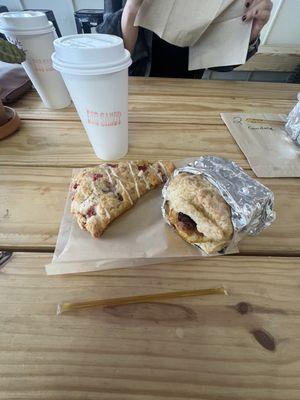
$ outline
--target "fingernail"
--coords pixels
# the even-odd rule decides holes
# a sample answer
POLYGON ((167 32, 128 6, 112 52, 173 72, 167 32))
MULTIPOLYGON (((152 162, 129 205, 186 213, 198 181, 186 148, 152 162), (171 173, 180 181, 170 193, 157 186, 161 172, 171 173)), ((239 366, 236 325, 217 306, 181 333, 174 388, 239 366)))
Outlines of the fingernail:
POLYGON ((242 18, 242 21, 245 21, 246 20, 246 16, 245 14, 242 18))
POLYGON ((246 8, 248 8, 250 4, 248 1, 245 5, 246 8))

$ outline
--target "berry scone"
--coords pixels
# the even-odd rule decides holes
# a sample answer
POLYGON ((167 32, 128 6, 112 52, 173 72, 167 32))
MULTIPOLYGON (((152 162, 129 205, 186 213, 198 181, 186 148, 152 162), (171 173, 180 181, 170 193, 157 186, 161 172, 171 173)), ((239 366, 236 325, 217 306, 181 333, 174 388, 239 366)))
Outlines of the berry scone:
POLYGON ((231 220, 231 209, 215 187, 208 181, 199 175, 192 174, 183 172, 171 178, 165 193, 165 215, 170 224, 174 227, 178 234, 187 242, 198 246, 208 254, 215 253, 226 248, 231 240, 233 235, 233 228, 231 220))
POLYGON ((115 219, 132 207, 142 195, 151 190, 166 182, 175 168, 172 162, 166 161, 160 161, 152 163, 145 161, 127 161, 129 162, 109 163, 105 163, 96 167, 83 169, 72 180, 71 188, 73 192, 72 196, 71 211, 81 228, 88 231, 95 238, 100 237, 109 224, 115 219))

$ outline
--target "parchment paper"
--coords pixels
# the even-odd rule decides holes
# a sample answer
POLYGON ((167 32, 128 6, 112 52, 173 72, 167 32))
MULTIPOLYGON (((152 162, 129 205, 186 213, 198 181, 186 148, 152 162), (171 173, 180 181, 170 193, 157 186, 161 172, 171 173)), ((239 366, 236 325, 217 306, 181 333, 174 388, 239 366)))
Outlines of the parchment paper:
MULTIPOLYGON (((199 249, 192 246, 184 241, 164 222, 161 212, 161 187, 142 196, 134 207, 111 223, 100 239, 93 239, 89 233, 80 229, 70 213, 70 192, 68 197, 58 236, 56 247, 52 263, 46 266, 46 271, 48 275, 89 272, 103 270, 170 262, 203 257, 199 249)), ((230 253, 238 252, 237 247, 231 247, 230 253)), ((176 163, 176 166, 186 165, 187 161, 176 163)))
POLYGON ((245 11, 245 0, 188 0, 144 0, 140 8, 135 21, 135 25, 141 26, 154 32, 160 37, 168 42, 181 47, 190 47, 189 56, 189 70, 199 69, 220 66, 241 64, 245 62, 249 43, 252 23, 244 23, 241 19, 245 11))
POLYGON ((258 177, 300 177, 300 148, 288 137, 284 131, 284 127, 286 120, 286 115, 282 114, 250 114, 228 113, 221 113, 221 116, 231 134, 246 157, 252 169, 258 177))

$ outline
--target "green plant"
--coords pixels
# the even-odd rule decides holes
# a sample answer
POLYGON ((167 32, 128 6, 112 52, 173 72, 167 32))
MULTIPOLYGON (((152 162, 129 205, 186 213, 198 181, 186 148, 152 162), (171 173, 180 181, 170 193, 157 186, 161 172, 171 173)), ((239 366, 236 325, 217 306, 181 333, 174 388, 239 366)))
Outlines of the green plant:
POLYGON ((0 38, 0 61, 8 63, 17 63, 19 64, 26 60, 26 55, 24 51, 15 45, 5 40, 0 38))
MULTIPOLYGON (((0 138, 4 138, 18 129, 20 122, 18 115, 13 110, 3 106, 1 99, 0 100, 0 138), (10 120, 12 120, 12 116, 11 112, 14 112, 14 125, 7 126, 10 120), (2 127, 6 127, 4 131, 2 128, 2 127)), ((15 63, 19 64, 26 60, 26 55, 24 51, 15 45, 5 40, 0 38, 0 61, 8 63, 15 63)))

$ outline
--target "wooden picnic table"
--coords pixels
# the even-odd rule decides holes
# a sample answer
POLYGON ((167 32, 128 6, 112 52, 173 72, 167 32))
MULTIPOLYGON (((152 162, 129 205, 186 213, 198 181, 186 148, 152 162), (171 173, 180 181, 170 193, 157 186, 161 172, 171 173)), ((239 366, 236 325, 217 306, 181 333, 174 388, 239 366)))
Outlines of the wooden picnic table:
MULTIPOLYGON (((299 400, 300 391, 300 179, 258 179, 274 191, 277 221, 258 237, 247 238, 240 244, 240 254, 178 263, 109 271, 93 274, 47 277, 43 266, 51 261, 68 189, 72 168, 93 165, 98 163, 74 108, 46 110, 33 90, 15 105, 22 119, 22 127, 18 133, 0 142, 0 248, 14 250, 13 256, 0 271, 0 399, 87 400, 155 400, 178 399, 213 400, 299 400), (132 305, 103 309, 84 310, 56 317, 56 304, 63 302, 212 287, 225 285, 231 295, 178 299, 162 302, 132 305)), ((220 118, 219 112, 260 112, 287 113, 295 102, 299 86, 290 84, 181 80, 150 78, 129 78, 129 152, 126 159, 175 159, 211 154, 233 159, 254 176, 247 161, 220 118)))

